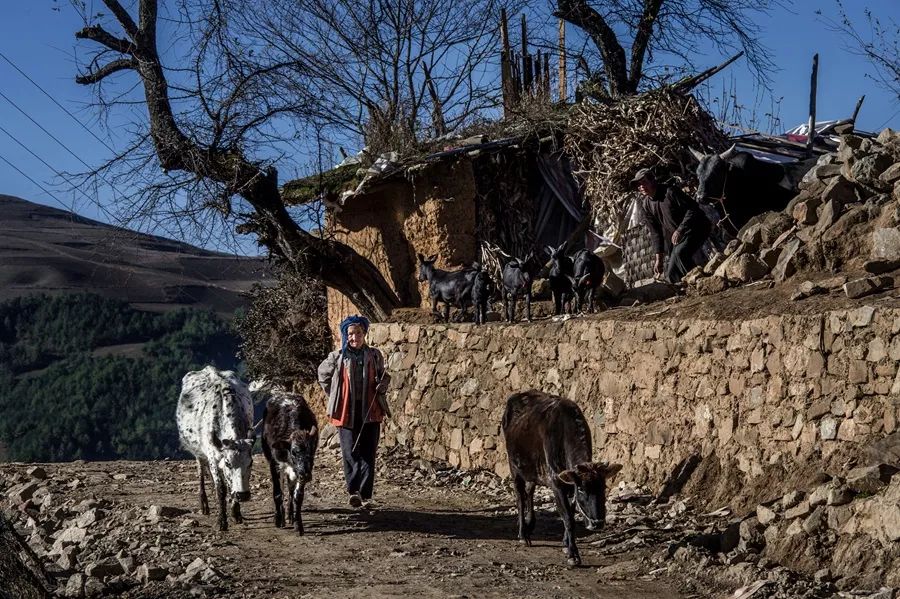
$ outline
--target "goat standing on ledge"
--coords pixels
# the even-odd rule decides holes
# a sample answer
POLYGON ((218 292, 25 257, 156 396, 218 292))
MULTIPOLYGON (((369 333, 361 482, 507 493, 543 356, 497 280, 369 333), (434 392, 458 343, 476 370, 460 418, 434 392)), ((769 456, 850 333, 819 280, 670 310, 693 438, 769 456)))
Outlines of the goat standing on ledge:
POLYGON ((434 267, 438 255, 426 258, 421 254, 416 254, 420 263, 418 275, 418 282, 429 282, 429 293, 432 303, 432 312, 448 323, 450 319, 450 308, 451 304, 460 308, 461 312, 459 321, 465 317, 467 307, 471 299, 476 270, 470 268, 457 271, 447 271, 434 267), (440 301, 444 303, 443 315, 439 314, 437 306, 440 301))

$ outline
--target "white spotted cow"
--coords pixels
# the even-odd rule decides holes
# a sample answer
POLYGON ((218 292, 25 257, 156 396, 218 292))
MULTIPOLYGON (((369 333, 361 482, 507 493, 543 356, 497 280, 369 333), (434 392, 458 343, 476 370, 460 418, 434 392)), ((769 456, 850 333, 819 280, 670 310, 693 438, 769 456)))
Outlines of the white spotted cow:
POLYGON ((202 514, 210 514, 205 488, 205 470, 209 470, 218 502, 218 525, 220 530, 227 530, 226 499, 231 500, 231 512, 235 522, 242 523, 239 501, 250 500, 249 482, 252 459, 251 452, 255 439, 252 420, 253 412, 251 397, 247 386, 231 371, 220 371, 212 366, 206 366, 203 370, 189 372, 182 378, 182 388, 176 411, 177 426, 182 447, 194 455, 197 461, 200 480, 200 501, 202 514))

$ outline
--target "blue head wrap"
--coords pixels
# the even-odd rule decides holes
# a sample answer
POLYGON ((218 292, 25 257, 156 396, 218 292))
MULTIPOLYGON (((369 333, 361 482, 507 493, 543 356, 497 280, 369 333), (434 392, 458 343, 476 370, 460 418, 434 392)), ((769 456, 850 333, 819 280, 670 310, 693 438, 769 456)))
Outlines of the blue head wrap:
POLYGON ((341 348, 342 352, 347 349, 348 339, 348 330, 350 326, 357 325, 361 326, 364 332, 367 333, 371 322, 365 317, 360 315, 353 315, 342 320, 339 326, 341 335, 341 348))

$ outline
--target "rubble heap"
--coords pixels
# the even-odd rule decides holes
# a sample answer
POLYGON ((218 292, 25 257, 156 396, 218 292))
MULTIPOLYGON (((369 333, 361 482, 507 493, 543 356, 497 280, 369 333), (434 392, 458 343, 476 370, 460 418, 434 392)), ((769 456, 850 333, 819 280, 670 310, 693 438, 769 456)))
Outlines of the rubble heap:
POLYGON ((802 282, 794 300, 840 289, 849 297, 856 298, 893 287, 894 279, 884 275, 900 267, 900 134, 887 128, 874 139, 853 135, 843 135, 837 152, 823 155, 802 180, 799 193, 782 212, 769 212, 750 220, 722 253, 714 255, 706 265, 696 268, 685 277, 685 282, 701 294, 715 293, 732 286, 767 280, 779 283, 804 273, 831 272, 835 276, 802 282))
POLYGON ((571 110, 566 131, 566 151, 573 159, 574 169, 584 180, 585 192, 601 230, 615 240, 622 231, 621 222, 632 196, 629 181, 638 169, 662 164, 672 175, 688 180, 695 176, 684 169, 694 163, 689 152, 689 147, 706 148, 719 151, 728 146, 726 137, 710 114, 702 108, 695 98, 666 87, 608 104, 581 103, 571 110))

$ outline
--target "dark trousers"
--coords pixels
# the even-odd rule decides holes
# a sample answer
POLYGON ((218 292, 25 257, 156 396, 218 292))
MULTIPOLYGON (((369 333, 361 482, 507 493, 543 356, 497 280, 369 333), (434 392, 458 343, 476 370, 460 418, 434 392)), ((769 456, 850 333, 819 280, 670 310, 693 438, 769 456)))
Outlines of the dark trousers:
POLYGON ((375 473, 375 459, 380 433, 380 423, 369 422, 363 426, 352 429, 342 427, 338 428, 347 493, 354 494, 359 493, 364 501, 372 498, 375 473), (356 451, 352 450, 356 442, 356 451))
POLYGON ((684 236, 671 250, 668 259, 665 276, 670 283, 676 283, 680 282, 684 275, 692 269, 696 264, 694 258, 694 254, 702 247, 708 236, 708 232, 703 231, 701 232, 695 232, 684 236))

